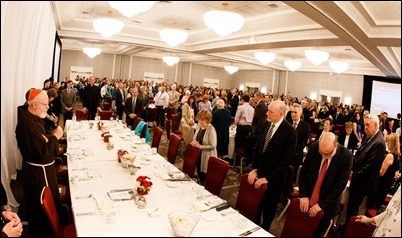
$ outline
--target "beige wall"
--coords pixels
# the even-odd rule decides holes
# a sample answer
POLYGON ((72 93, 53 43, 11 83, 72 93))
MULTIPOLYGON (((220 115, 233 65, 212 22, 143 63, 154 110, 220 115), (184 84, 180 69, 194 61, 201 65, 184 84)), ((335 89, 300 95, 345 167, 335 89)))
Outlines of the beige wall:
POLYGON ((342 91, 342 103, 345 97, 352 97, 352 103, 356 103, 361 104, 362 100, 363 80, 363 75, 336 74, 324 73, 302 72, 292 72, 272 70, 240 70, 232 75, 228 74, 223 68, 212 67, 185 62, 179 62, 177 65, 171 66, 166 65, 161 59, 116 55, 103 53, 92 60, 80 51, 62 50, 60 77, 62 79, 69 75, 70 67, 74 66, 93 67, 94 75, 98 77, 120 78, 125 79, 129 78, 138 80, 143 78, 144 72, 148 72, 163 73, 165 79, 169 84, 176 83, 186 85, 202 85, 204 78, 220 79, 220 87, 225 88, 238 88, 246 82, 251 82, 258 83, 267 89, 267 93, 274 94, 287 94, 301 98, 306 96, 310 97, 311 93, 316 93, 318 101, 320 98, 320 89, 342 91))

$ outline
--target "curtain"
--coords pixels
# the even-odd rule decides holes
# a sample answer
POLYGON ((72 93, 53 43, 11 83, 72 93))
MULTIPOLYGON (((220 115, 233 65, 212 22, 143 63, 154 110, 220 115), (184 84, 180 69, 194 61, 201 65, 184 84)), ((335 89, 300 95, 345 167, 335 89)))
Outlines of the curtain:
POLYGON ((19 205, 14 198, 10 189, 10 183, 11 179, 16 177, 17 169, 21 169, 22 165, 22 157, 18 148, 15 136, 15 130, 17 123, 17 107, 21 105, 25 102, 25 94, 28 89, 32 87, 37 88, 42 88, 44 80, 51 76, 56 28, 50 1, 32 2, 19 2, 1 1, 1 117, 1 180, 6 190, 8 198, 9 204, 15 207, 19 205))

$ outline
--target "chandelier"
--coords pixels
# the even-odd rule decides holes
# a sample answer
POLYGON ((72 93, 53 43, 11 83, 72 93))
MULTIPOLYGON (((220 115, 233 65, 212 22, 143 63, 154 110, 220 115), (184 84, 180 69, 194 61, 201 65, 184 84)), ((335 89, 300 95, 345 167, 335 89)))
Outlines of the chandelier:
POLYGON ((332 69, 337 73, 339 74, 344 72, 345 71, 349 68, 349 64, 348 62, 340 61, 329 61, 329 65, 331 69, 332 69))
POLYGON ((225 68, 224 69, 230 74, 232 74, 238 71, 239 69, 239 67, 231 65, 227 65, 223 67, 225 68))
POLYGON ((276 54, 269 52, 255 52, 255 58, 261 62, 262 64, 266 65, 274 60, 275 60, 276 56, 276 54))
POLYGON ((179 58, 175 56, 165 56, 161 59, 163 59, 163 63, 164 62, 170 66, 171 66, 178 63, 179 62, 179 58))
POLYGON ((101 53, 102 49, 94 47, 85 47, 87 48, 83 48, 83 52, 90 58, 91 58, 91 59, 95 57, 101 53))
POLYGON ((186 31, 175 29, 164 29, 160 31, 160 38, 164 41, 169 45, 173 47, 174 47, 182 43, 187 40, 188 36, 188 34, 186 31))
POLYGON ((285 67, 287 67, 290 71, 294 72, 293 71, 297 70, 302 67, 302 62, 293 60, 285 60, 284 63, 285 67))
POLYGON ((228 6, 228 3, 222 3, 222 10, 215 10, 204 13, 204 22, 208 28, 212 29, 218 35, 223 37, 228 35, 241 29, 243 25, 245 20, 243 16, 237 13, 231 12, 227 10, 228 6))
POLYGON ((108 38, 118 33, 122 30, 124 23, 121 21, 116 19, 110 18, 98 18, 93 21, 93 26, 95 31, 99 32, 100 34, 106 38, 108 38))
POLYGON ((154 5, 155 1, 108 1, 109 5, 113 8, 117 10, 123 15, 127 17, 132 17, 140 13, 148 11, 154 5))
POLYGON ((305 53, 306 58, 310 61, 315 65, 319 65, 325 61, 327 61, 329 57, 329 53, 324 51, 318 50, 306 50, 305 53))

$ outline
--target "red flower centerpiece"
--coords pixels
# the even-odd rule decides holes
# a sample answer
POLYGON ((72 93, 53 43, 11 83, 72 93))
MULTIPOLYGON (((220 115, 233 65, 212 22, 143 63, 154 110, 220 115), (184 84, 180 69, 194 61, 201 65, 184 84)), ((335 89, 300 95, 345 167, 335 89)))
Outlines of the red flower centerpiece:
POLYGON ((122 155, 128 154, 128 151, 127 151, 123 149, 119 149, 117 153, 118 157, 118 162, 121 163, 121 158, 124 156, 122 155))
POLYGON ((137 183, 137 194, 140 195, 147 195, 150 190, 153 184, 150 180, 150 178, 146 176, 140 176, 136 179, 137 183))

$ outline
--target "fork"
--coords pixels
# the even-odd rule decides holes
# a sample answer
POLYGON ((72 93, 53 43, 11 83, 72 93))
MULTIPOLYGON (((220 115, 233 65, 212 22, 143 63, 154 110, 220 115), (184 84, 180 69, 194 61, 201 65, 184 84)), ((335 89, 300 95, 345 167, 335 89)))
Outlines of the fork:
POLYGON ((90 198, 92 197, 92 194, 88 194, 90 195, 78 196, 76 196, 75 199, 79 199, 90 198))

